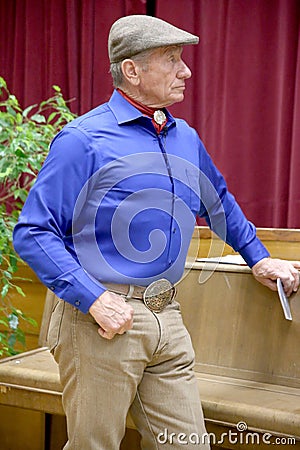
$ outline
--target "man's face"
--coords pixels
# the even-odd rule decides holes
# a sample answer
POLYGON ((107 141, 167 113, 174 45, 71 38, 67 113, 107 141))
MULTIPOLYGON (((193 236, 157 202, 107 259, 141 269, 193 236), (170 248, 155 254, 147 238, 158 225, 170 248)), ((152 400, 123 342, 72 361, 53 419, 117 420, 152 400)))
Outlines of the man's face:
POLYGON ((191 77, 191 71, 181 58, 182 50, 182 46, 170 46, 158 48, 154 50, 149 57, 148 63, 144 69, 140 73, 140 81, 139 88, 140 98, 145 105, 156 108, 160 108, 172 105, 173 103, 180 102, 184 99, 185 80, 191 77))

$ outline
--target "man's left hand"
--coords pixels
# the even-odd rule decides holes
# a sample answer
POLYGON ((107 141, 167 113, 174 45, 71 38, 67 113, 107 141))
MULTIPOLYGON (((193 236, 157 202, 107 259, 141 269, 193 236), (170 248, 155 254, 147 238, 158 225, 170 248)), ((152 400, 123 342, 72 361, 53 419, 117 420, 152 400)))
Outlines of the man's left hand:
POLYGON ((257 281, 268 287, 272 290, 277 291, 277 286, 276 282, 277 278, 280 278, 283 284, 284 290, 287 296, 290 296, 292 293, 297 291, 299 286, 299 273, 297 269, 300 269, 300 261, 290 261, 273 258, 267 257, 269 258, 264 258, 255 264, 252 268, 253 274, 257 281))

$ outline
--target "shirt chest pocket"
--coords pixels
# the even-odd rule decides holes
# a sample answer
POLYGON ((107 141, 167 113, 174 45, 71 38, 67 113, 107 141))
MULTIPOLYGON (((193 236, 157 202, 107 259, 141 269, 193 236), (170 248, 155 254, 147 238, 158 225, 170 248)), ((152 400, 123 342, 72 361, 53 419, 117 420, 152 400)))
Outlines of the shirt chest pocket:
POLYGON ((181 175, 179 180, 178 178, 175 183, 175 194, 182 200, 183 200, 193 213, 196 214, 200 211, 200 184, 198 171, 196 170, 185 169, 181 175))

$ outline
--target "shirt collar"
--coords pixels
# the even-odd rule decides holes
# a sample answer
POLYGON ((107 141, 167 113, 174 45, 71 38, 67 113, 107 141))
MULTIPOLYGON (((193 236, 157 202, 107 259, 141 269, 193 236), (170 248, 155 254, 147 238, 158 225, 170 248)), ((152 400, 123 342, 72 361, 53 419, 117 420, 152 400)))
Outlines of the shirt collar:
MULTIPOLYGON (((142 112, 141 112, 127 101, 120 93, 115 90, 114 91, 108 103, 108 105, 116 118, 119 125, 121 125, 135 120, 143 116, 142 112)), ((176 122, 173 116, 166 110, 167 119, 168 119, 167 127, 172 125, 176 125, 176 122)))

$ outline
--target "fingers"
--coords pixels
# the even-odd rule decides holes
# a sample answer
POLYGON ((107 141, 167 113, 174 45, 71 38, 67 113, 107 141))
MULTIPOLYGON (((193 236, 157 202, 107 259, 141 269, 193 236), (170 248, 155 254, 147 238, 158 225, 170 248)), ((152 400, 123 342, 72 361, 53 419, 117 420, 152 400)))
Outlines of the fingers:
POLYGON ((289 261, 293 266, 295 269, 300 269, 300 261, 289 261))
POLYGON ((105 291, 94 303, 90 308, 89 312, 94 318, 100 327, 98 331, 101 336, 107 339, 112 339, 117 334, 123 334, 133 326, 133 308, 126 302, 122 296, 108 291, 105 291))
POLYGON ((103 328, 99 327, 98 332, 100 336, 106 339, 110 340, 114 338, 116 334, 124 334, 125 332, 126 331, 116 333, 112 331, 105 331, 103 328))
POLYGON ((284 263, 283 269, 285 269, 285 271, 277 278, 280 278, 282 282, 284 289, 285 292, 288 296, 297 291, 299 287, 299 273, 295 265, 300 267, 300 263, 296 262, 294 266, 293 262, 287 261, 282 261, 282 263, 284 263))
POLYGON ((284 288, 285 293, 289 296, 290 295, 294 292, 297 292, 299 285, 299 275, 298 271, 295 275, 294 273, 294 277, 281 278, 282 283, 284 288))
POLYGON ((285 292, 289 296, 293 292, 297 291, 299 287, 299 273, 297 269, 300 268, 300 261, 289 261, 278 259, 268 258, 264 258, 252 267, 252 272, 256 279, 264 285, 268 287, 273 290, 277 290, 276 282, 277 278, 281 278, 285 292))
POLYGON ((300 285, 300 276, 299 272, 300 268, 300 261, 291 261, 290 263, 292 264, 294 271, 293 269, 294 279, 294 283, 293 290, 295 293, 298 289, 300 285))

